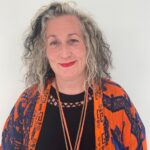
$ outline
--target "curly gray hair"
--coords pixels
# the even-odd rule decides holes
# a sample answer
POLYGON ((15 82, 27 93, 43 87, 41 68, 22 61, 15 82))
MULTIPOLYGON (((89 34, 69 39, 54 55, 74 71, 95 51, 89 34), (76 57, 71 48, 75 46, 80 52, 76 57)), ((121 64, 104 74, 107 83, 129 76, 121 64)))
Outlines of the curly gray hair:
POLYGON ((93 81, 97 83, 101 83, 101 79, 104 78, 110 78, 110 74, 109 74, 108 70, 111 65, 111 52, 109 48, 109 45, 105 42, 103 38, 102 33, 95 22, 89 15, 84 13, 80 10, 71 6, 71 3, 63 2, 65 3, 59 2, 53 2, 48 6, 44 7, 44 10, 40 11, 33 21, 29 32, 24 42, 25 52, 23 56, 23 59, 28 70, 27 71, 25 75, 25 81, 27 86, 37 83, 39 88, 40 87, 46 84, 47 79, 53 80, 52 79, 56 76, 51 68, 48 60, 45 53, 46 46, 45 45, 45 32, 47 24, 47 21, 53 18, 64 15, 71 15, 76 16, 79 20, 81 25, 81 29, 84 37, 85 39, 85 43, 87 51, 86 66, 87 81, 89 85, 91 85, 93 81))

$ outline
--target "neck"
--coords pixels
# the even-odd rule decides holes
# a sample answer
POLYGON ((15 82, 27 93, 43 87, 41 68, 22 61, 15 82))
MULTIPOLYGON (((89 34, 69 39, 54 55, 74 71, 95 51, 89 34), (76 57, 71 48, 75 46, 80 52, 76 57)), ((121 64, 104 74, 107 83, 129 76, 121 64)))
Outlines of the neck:
MULTIPOLYGON (((56 83, 58 87, 59 92, 66 94, 72 95, 74 94, 78 94, 84 91, 85 89, 85 85, 84 87, 85 83, 84 85, 85 78, 73 80, 69 81, 71 80, 62 80, 58 78, 54 79, 56 80, 56 83)), ((56 88, 54 83, 55 81, 51 84, 56 88)))

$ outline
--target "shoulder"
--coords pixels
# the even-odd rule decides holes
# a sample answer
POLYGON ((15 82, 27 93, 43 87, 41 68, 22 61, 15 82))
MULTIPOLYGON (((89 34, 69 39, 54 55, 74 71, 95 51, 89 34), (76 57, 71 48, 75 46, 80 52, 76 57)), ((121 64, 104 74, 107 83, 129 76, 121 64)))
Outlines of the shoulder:
MULTIPOLYGON (((31 87, 29 87, 22 92, 16 102, 13 108, 14 112, 15 110, 14 114, 18 114, 23 115, 24 111, 25 110, 27 106, 31 105, 35 105, 34 104, 36 101, 37 97, 39 94, 39 93, 37 89, 37 84, 32 85, 31 87)), ((20 115, 15 115, 18 116, 20 115)))
POLYGON ((117 83, 109 79, 102 79, 102 88, 103 94, 104 94, 110 97, 125 96, 126 98, 127 94, 123 87, 117 83))
POLYGON ((31 99, 39 94, 38 89, 38 88, 37 84, 35 84, 31 86, 24 90, 20 95, 17 101, 20 102, 29 103, 31 99))
POLYGON ((116 112, 120 110, 127 110, 131 108, 133 106, 131 101, 128 95, 122 86, 121 86, 117 83, 111 80, 105 79, 103 79, 102 84, 103 101, 103 103, 105 107, 113 112, 116 112))

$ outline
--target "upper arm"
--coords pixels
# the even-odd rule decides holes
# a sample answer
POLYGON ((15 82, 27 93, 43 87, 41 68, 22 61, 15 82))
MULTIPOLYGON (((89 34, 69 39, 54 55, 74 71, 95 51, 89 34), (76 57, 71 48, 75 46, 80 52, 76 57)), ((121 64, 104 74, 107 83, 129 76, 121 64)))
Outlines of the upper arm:
POLYGON ((22 116, 20 112, 19 114, 19 108, 15 105, 12 110, 6 121, 2 134, 2 149, 6 150, 11 149, 13 150, 14 149, 20 146, 22 142, 23 136, 22 120, 22 116))
POLYGON ((145 128, 139 115, 134 105, 131 101, 128 95, 123 88, 119 85, 113 82, 109 81, 107 81, 104 88, 104 95, 106 95, 104 98, 104 106, 109 110, 109 114, 111 114, 106 116, 109 118, 111 127, 111 132, 113 136, 113 140, 116 145, 121 147, 121 148, 133 150, 140 150, 144 149, 145 150, 147 149, 146 144, 145 128))
POLYGON ((143 149, 146 150, 146 143, 145 128, 139 115, 134 105, 131 101, 127 94, 126 95, 125 102, 123 116, 123 142, 125 146, 132 150, 132 149, 143 150, 143 149))
POLYGON ((7 150, 20 149, 22 145, 23 141, 23 132, 24 134, 23 127, 23 123, 24 111, 28 102, 28 95, 27 91, 24 91, 20 96, 12 109, 5 123, 4 128, 2 134, 2 148, 3 150, 7 150))

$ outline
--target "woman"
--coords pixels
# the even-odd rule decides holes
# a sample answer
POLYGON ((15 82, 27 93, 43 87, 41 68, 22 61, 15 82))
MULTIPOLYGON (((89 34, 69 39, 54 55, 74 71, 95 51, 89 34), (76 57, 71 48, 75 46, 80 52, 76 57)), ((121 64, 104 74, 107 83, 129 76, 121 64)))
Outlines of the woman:
POLYGON ((101 32, 94 21, 90 17, 67 3, 62 3, 54 2, 44 9, 34 20, 30 32, 25 41, 25 47, 26 51, 24 57, 28 70, 26 74, 26 84, 31 86, 24 91, 18 99, 7 120, 3 131, 2 144, 2 150, 20 149, 37 150, 59 149, 70 150, 87 149, 91 150, 95 149, 99 150, 104 149, 116 150, 125 149, 146 149, 145 129, 135 108, 125 91, 117 84, 110 80, 110 76, 108 70, 111 64, 111 53, 108 46, 104 41, 101 32))

